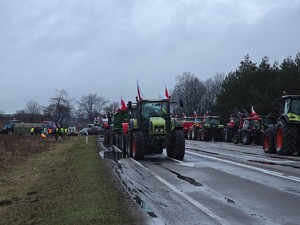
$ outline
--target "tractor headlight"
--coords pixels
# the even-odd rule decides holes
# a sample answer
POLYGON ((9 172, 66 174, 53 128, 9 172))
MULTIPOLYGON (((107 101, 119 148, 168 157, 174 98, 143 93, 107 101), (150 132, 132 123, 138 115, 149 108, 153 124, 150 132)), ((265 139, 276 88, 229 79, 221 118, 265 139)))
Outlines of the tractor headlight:
POLYGON ((154 132, 164 132, 164 126, 162 125, 155 125, 154 128, 154 132))

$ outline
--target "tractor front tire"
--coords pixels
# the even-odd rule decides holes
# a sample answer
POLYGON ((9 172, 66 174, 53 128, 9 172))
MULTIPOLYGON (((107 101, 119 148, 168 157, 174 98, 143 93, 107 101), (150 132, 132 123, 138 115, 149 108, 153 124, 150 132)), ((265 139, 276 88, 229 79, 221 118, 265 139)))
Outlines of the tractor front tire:
POLYGON ((144 159, 144 152, 145 144, 144 137, 142 132, 134 132, 132 135, 130 146, 130 149, 132 157, 136 160, 140 160, 144 159))
POLYGON ((121 145, 122 149, 122 154, 123 158, 126 158, 127 154, 127 143, 126 136, 123 132, 121 135, 122 135, 122 147, 121 145))
POLYGON ((207 128, 203 127, 201 134, 201 140, 204 141, 209 141, 210 139, 210 130, 207 128))
POLYGON ((192 133, 192 140, 197 140, 198 134, 199 130, 198 132, 198 129, 193 128, 192 133))
POLYGON ((278 122, 278 123, 276 127, 275 141, 275 145, 276 153, 282 155, 292 155, 294 154, 296 150, 297 140, 297 128, 293 125, 288 124, 286 120, 282 119, 278 122))
POLYGON ((219 129, 218 133, 219 135, 218 140, 222 142, 224 142, 224 129, 219 129))
POLYGON ((232 140, 232 130, 227 128, 225 130, 225 136, 224 134, 225 138, 224 136, 225 142, 231 142, 232 140))
POLYGON ((263 141, 262 145, 263 147, 263 151, 266 153, 275 153, 275 147, 274 134, 273 130, 269 129, 266 129, 263 135, 263 141))
POLYGON ((168 141, 173 144, 171 146, 167 146, 167 156, 175 159, 181 160, 184 158, 185 152, 185 141, 184 134, 182 130, 175 130, 170 134, 169 138, 172 139, 168 141))
POLYGON ((242 135, 242 141, 243 145, 250 145, 252 143, 252 139, 249 133, 247 132, 243 132, 242 135))

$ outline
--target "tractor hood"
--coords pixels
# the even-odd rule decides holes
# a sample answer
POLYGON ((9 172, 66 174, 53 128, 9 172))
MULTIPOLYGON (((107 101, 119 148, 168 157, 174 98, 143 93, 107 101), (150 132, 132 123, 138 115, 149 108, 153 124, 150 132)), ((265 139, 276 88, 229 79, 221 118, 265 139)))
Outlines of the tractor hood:
POLYGON ((166 130, 166 123, 165 119, 164 119, 161 117, 150 117, 149 124, 149 131, 150 135, 165 135, 167 133, 166 130))

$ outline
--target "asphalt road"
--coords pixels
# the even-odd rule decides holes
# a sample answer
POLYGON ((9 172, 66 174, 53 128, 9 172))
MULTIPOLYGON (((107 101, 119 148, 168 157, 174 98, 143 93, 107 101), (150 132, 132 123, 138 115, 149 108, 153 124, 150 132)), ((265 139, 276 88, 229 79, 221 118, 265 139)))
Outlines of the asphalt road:
POLYGON ((116 171, 125 188, 149 215, 153 224, 182 225, 209 224, 248 225, 273 224, 296 225, 300 224, 300 157, 285 157, 263 153, 261 146, 246 146, 220 142, 205 142, 186 140, 186 152, 184 160, 180 161, 169 158, 165 154, 146 155, 144 160, 138 161, 127 158, 118 160, 116 171))

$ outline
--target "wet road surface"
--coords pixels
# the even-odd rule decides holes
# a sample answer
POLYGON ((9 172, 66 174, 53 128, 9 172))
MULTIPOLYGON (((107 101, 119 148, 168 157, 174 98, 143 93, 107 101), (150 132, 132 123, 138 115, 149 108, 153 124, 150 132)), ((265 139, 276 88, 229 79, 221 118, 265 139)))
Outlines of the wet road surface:
POLYGON ((246 146, 220 142, 203 142, 186 140, 186 152, 184 160, 180 161, 169 158, 164 154, 146 155, 144 160, 138 161, 127 158, 117 160, 116 173, 127 191, 152 219, 153 224, 187 225, 206 224, 226 224, 230 225, 239 224, 278 224, 295 225, 300 223, 300 157, 286 157, 275 155, 265 154, 260 146, 246 146))

